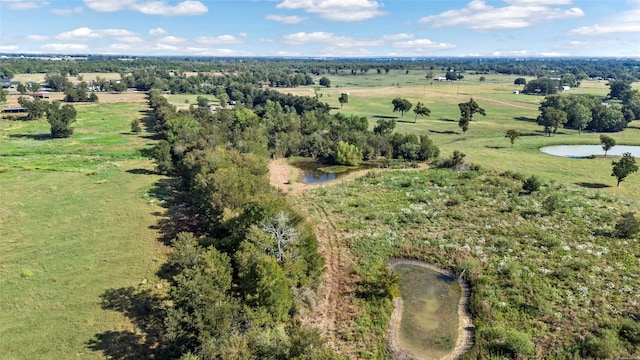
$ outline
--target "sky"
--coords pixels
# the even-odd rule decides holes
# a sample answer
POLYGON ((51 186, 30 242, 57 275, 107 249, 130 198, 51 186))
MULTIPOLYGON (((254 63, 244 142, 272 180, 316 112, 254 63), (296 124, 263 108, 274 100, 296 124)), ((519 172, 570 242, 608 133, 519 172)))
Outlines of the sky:
POLYGON ((293 57, 635 57, 640 57, 640 0, 380 0, 46 0, 0 0, 0 53, 27 54, 165 56, 293 57))

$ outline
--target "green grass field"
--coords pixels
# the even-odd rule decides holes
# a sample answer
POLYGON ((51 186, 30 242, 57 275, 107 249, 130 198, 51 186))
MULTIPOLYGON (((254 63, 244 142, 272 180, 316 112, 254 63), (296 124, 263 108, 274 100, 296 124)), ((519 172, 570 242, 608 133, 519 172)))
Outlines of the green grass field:
MULTIPOLYGON (((405 133, 428 134, 441 149, 441 156, 448 157, 455 149, 466 153, 466 161, 499 171, 514 171, 529 175, 535 174, 549 181, 555 181, 563 185, 591 188, 595 191, 632 199, 640 205, 640 173, 632 174, 617 189, 615 178, 611 176, 611 158, 583 159, 570 159, 543 154, 537 150, 546 145, 573 144, 599 144, 599 133, 584 132, 580 135, 577 130, 559 129, 559 133, 551 137, 544 136, 542 128, 534 121, 539 114, 538 107, 544 97, 512 93, 516 76, 496 75, 485 75, 488 81, 482 82, 477 81, 480 75, 471 75, 462 82, 437 82, 416 86, 410 83, 418 80, 418 74, 391 73, 387 75, 382 74, 330 76, 332 87, 322 89, 320 100, 326 102, 338 112, 368 117, 371 129, 375 126, 376 120, 393 118, 397 121, 396 131, 405 133), (486 110, 487 116, 475 115, 466 134, 458 127, 459 111, 457 103, 467 101, 472 97, 486 110), (402 116, 393 110, 391 102, 395 97, 407 98, 414 106, 419 101, 432 110, 430 117, 420 118, 414 123, 415 115, 412 110, 402 116), (509 129, 517 129, 521 135, 512 148, 504 133, 509 129), (338 99, 341 92, 349 92, 349 102, 341 108, 338 99), (387 80, 375 83, 374 79, 379 77, 387 80), (401 84, 388 87, 387 83, 401 84)), ((609 134, 620 144, 631 145, 640 145, 640 121, 636 120, 623 132, 609 134)), ((570 93, 587 93, 605 96, 609 91, 604 82, 585 81, 580 88, 571 89, 570 93)), ((299 95, 310 95, 309 87, 282 90, 299 95)))
POLYGON ((107 292, 128 287, 155 289, 154 285, 162 282, 155 273, 165 261, 166 248, 158 240, 159 234, 155 227, 163 211, 160 201, 153 196, 157 182, 163 178, 153 174, 153 164, 139 151, 153 144, 146 132, 136 135, 129 133, 132 116, 144 117, 144 104, 102 104, 78 107, 78 121, 73 124, 76 133, 69 139, 49 139, 46 120, 28 121, 0 120, 0 254, 0 359, 36 359, 105 358, 93 340, 115 334, 140 333, 140 328, 120 312, 108 309, 101 303, 107 292), (149 280, 146 286, 139 285, 143 279, 149 280))

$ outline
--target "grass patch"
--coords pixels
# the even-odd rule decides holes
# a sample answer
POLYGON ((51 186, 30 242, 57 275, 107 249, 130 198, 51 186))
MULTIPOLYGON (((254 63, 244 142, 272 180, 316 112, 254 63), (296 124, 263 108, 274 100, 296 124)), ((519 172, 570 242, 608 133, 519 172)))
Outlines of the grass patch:
POLYGON ((135 323, 102 303, 106 293, 128 287, 138 287, 144 278, 148 284, 138 289, 158 291, 152 286, 161 282, 156 273, 166 258, 164 245, 158 242, 157 217, 164 209, 148 195, 162 177, 153 174, 153 164, 141 154, 141 150, 151 145, 147 133, 128 135, 130 118, 141 116, 142 104, 99 104, 78 107, 78 121, 74 124, 75 134, 69 139, 49 139, 47 121, 0 121, 0 234, 0 319, 0 351, 5 359, 33 359, 104 358, 105 353, 95 351, 91 344, 106 333, 118 337, 121 344, 127 343, 125 334, 142 334, 141 324, 135 323))
MULTIPOLYGON (((548 183, 531 195, 522 194, 522 182, 507 174, 503 175, 490 171, 479 172, 473 177, 460 176, 455 170, 385 171, 374 177, 363 177, 355 181, 308 192, 296 199, 303 208, 322 209, 349 251, 355 259, 353 274, 368 274, 392 257, 403 257, 423 260, 460 273, 464 269, 472 284, 471 310, 476 319, 478 351, 492 351, 494 355, 506 351, 525 358, 535 354, 544 357, 554 354, 572 354, 584 338, 601 328, 624 320, 624 314, 637 312, 640 266, 636 260, 640 247, 638 241, 613 238, 611 234, 621 216, 636 207, 628 202, 579 189, 548 183)), ((367 334, 355 340, 359 348, 370 353, 380 353, 385 334, 353 320, 341 325, 346 333, 367 334)), ((369 318, 371 324, 386 319, 357 298, 359 318, 369 318)), ((632 356, 630 350, 619 349, 621 355, 632 356)))

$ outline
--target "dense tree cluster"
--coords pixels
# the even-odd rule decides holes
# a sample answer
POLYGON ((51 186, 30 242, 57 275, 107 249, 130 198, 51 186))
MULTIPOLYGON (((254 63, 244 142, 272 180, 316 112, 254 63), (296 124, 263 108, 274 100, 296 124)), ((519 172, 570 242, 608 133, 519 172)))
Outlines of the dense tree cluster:
POLYGON ((556 130, 566 123, 566 127, 581 131, 585 129, 601 132, 614 132, 624 130, 629 122, 636 118, 640 118, 640 96, 636 90, 630 90, 625 92, 627 101, 624 101, 622 106, 616 103, 603 103, 601 99, 595 96, 583 94, 575 95, 551 95, 547 96, 540 106, 541 115, 538 118, 538 124, 545 126, 545 132, 549 134, 547 127, 549 125, 556 130), (561 111, 565 114, 563 115, 553 111, 549 112, 549 108, 561 111))

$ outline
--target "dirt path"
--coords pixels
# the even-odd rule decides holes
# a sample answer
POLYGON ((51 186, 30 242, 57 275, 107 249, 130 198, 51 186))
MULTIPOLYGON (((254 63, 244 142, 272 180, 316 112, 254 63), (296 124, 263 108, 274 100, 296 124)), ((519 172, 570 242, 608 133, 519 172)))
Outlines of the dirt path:
MULTIPOLYGON (((400 346, 398 341, 399 327, 402 315, 403 303, 401 297, 395 298, 394 303, 395 308, 391 318, 388 339, 389 346, 395 359, 400 360, 453 360, 457 358, 472 347, 474 343, 473 337, 475 329, 471 316, 468 309, 468 304, 470 296, 470 287, 468 283, 458 277, 459 284, 462 290, 458 308, 458 317, 459 321, 457 341, 453 351, 444 357, 436 359, 418 357, 404 351, 400 346)), ((400 264, 408 264, 425 267, 432 270, 448 276, 456 276, 452 273, 435 265, 415 260, 401 259, 390 259, 387 264, 390 268, 400 264)))

